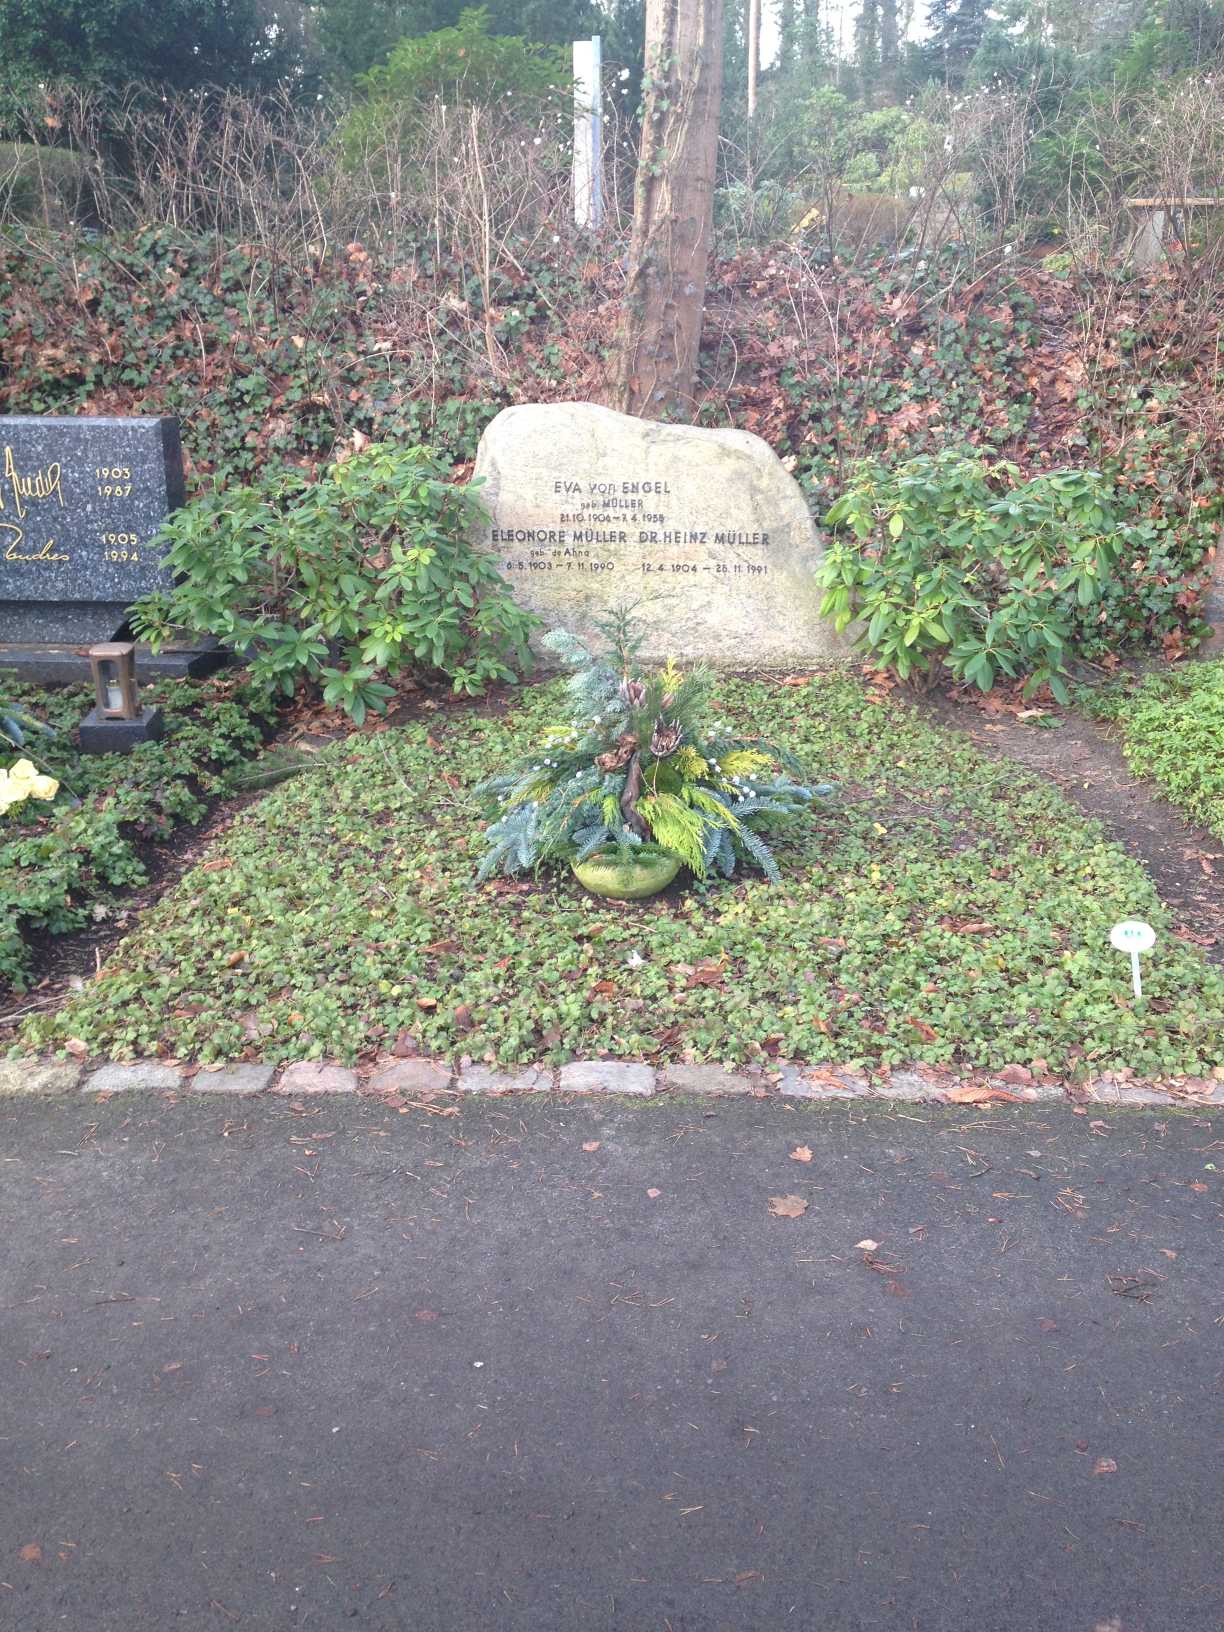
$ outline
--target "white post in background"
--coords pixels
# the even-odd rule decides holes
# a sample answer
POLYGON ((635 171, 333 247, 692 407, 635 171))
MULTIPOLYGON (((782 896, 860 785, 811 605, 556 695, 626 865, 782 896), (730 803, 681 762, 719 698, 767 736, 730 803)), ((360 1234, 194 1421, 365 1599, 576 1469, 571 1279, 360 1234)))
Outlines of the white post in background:
POLYGON ((747 117, 750 124, 754 121, 757 108, 761 50, 761 0, 749 0, 748 29, 747 117))
POLYGON ((598 231, 603 221, 602 181, 601 38, 596 37, 573 42, 574 116, 573 201, 575 222, 580 227, 598 231))

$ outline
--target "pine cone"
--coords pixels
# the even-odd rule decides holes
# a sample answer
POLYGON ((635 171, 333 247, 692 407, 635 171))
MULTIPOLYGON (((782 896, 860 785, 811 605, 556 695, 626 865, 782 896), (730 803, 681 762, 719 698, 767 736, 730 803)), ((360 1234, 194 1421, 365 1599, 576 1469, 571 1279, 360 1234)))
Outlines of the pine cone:
POLYGON ((675 752, 681 744, 682 734, 681 726, 676 722, 668 722, 661 715, 656 721, 651 737, 650 750, 653 756, 659 759, 666 758, 675 752))
POLYGON ((646 686, 644 682, 627 678, 622 681, 619 691, 620 698, 632 708, 640 708, 644 703, 646 696, 646 686))

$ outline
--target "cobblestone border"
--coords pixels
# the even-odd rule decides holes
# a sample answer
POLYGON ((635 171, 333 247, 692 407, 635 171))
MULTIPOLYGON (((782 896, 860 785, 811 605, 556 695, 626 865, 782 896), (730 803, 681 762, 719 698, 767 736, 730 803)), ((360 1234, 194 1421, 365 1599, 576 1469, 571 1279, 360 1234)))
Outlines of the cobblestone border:
POLYGON ((0 1098, 75 1093, 96 1097, 131 1091, 247 1097, 265 1092, 294 1099, 316 1095, 361 1094, 393 1107, 456 1100, 468 1095, 556 1094, 649 1097, 748 1097, 796 1100, 863 1100, 938 1104, 1035 1103, 1066 1102, 1101 1105, 1214 1107, 1224 1105, 1224 1066, 1208 1077, 1146 1081, 1123 1071, 1078 1083, 1037 1075, 1015 1065, 995 1074, 965 1074, 919 1066, 867 1075, 836 1067, 790 1063, 730 1070, 707 1064, 673 1064, 658 1068, 639 1062, 580 1060, 555 1068, 532 1066, 501 1069, 465 1059, 456 1067, 435 1059, 386 1056, 359 1070, 313 1060, 277 1067, 247 1063, 207 1066, 156 1060, 89 1065, 55 1059, 0 1060, 0 1098))

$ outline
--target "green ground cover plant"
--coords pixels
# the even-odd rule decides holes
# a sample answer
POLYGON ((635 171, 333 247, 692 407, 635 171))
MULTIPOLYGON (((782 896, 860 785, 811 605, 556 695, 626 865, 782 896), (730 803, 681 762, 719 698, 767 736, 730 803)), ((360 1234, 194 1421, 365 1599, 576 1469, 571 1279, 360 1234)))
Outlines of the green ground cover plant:
POLYGON ((1192 819, 1224 841, 1224 657, 1151 674, 1131 686, 1099 694, 1088 700, 1091 712, 1116 724, 1127 763, 1136 774, 1153 779, 1172 802, 1183 808, 1192 819))
POLYGON ((0 988, 26 989, 30 977, 32 940, 39 935, 62 935, 84 928, 121 891, 141 884, 148 877, 141 846, 168 840, 180 825, 200 822, 212 797, 233 791, 262 742, 270 711, 248 688, 227 681, 153 683, 140 689, 144 703, 160 705, 166 722, 166 739, 140 745, 128 755, 81 755, 73 733, 94 699, 88 686, 43 689, 4 681, 4 717, 16 722, 23 744, 0 742, 0 767, 27 761, 59 784, 54 799, 27 799, 0 813, 0 988))
POLYGON ((159 1048, 190 1059, 358 1057, 409 1034, 423 1050, 513 1062, 607 1054, 736 1061, 784 1058, 880 1064, 916 1060, 990 1066, 1045 1060, 1053 1069, 1086 1072, 1125 1065, 1145 1073, 1200 1072, 1219 1063, 1224 977, 1170 933, 1170 919, 1141 868, 1053 790, 838 675, 797 687, 720 679, 716 707, 737 731, 788 742, 804 765, 838 776, 840 797, 782 837, 776 851, 783 884, 718 878, 629 907, 588 897, 570 877, 472 882, 480 850, 478 782, 538 738, 562 704, 557 684, 529 689, 504 717, 463 713, 336 743, 313 772, 285 784, 239 815, 204 867, 193 869, 153 907, 89 987, 60 1012, 28 1021, 23 1046, 53 1049, 76 1037, 98 1052, 141 1056, 159 1048), (1127 916, 1147 917, 1161 934, 1136 1004, 1126 968, 1106 944, 1110 925, 1127 916))

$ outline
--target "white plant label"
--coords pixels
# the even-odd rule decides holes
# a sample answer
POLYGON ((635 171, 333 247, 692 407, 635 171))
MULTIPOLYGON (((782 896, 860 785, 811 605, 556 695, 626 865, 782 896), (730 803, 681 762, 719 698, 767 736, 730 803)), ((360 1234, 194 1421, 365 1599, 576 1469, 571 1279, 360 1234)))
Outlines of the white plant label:
POLYGON ((1138 999, 1142 997, 1142 987, 1139 954, 1151 950, 1155 943, 1156 935, 1151 925, 1139 920, 1127 920, 1117 924, 1110 930, 1110 941, 1114 949, 1130 954, 1134 995, 1138 999))

